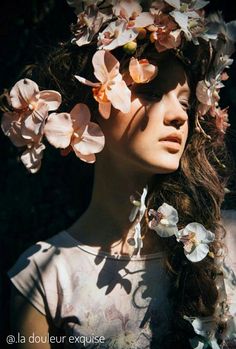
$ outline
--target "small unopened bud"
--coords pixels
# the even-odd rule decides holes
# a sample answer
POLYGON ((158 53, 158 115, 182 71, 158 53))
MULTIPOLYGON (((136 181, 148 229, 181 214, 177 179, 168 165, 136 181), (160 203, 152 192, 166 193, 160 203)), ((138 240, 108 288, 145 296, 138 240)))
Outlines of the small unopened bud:
POLYGON ((125 52, 126 53, 131 55, 134 54, 137 48, 137 43, 134 41, 130 41, 132 42, 129 42, 123 46, 123 48, 125 52))

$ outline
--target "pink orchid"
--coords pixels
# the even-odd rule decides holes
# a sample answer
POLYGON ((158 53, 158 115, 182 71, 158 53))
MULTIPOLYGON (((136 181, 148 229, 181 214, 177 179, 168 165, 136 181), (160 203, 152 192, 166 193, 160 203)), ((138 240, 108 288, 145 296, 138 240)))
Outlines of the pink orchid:
POLYGON ((215 116, 216 122, 216 126, 224 135, 227 129, 230 125, 228 122, 229 121, 228 114, 228 107, 223 109, 222 110, 219 106, 218 108, 214 108, 214 111, 210 112, 210 113, 214 118, 215 116))
POLYGON ((1 123, 1 127, 4 134, 9 137, 13 144, 18 147, 22 147, 25 146, 30 143, 30 140, 28 139, 23 138, 21 129, 22 125, 22 114, 19 112, 7 112, 3 114, 3 115, 1 123))
POLYGON ((130 59, 129 70, 130 75, 135 83, 146 83, 153 79, 154 79, 158 72, 158 68, 154 65, 149 63, 148 59, 144 59, 138 60, 133 57, 130 59))
POLYGON ((101 49, 112 50, 120 46, 122 46, 136 39, 139 33, 140 28, 144 28, 153 23, 153 16, 148 12, 142 12, 142 8, 136 0, 132 0, 128 1, 120 0, 122 1, 115 1, 113 8, 113 12, 118 18, 115 22, 111 22, 98 36, 98 47, 101 49))
POLYGON ((181 42, 181 30, 178 29, 170 32, 166 32, 162 31, 161 33, 157 34, 157 39, 155 43, 155 46, 158 52, 162 52, 168 49, 178 48, 180 46, 181 42))
POLYGON ((73 28, 75 36, 76 37, 72 39, 72 42, 75 42, 78 46, 82 46, 90 43, 95 35, 97 34, 103 24, 104 23, 110 19, 111 19, 111 16, 108 16, 99 11, 98 7, 95 5, 91 5, 86 7, 85 11, 79 14, 77 23, 73 28))
MULTIPOLYGON (((12 106, 18 113, 19 117, 17 121, 21 126, 19 131, 24 139, 28 139, 32 142, 38 142, 42 135, 43 131, 43 127, 49 111, 55 110, 60 106, 61 102, 61 96, 58 92, 51 90, 39 91, 38 85, 33 81, 29 79, 22 79, 15 84, 10 92, 10 99, 12 106)), ((14 142, 13 138, 10 139, 14 142)))
POLYGON ((100 82, 98 83, 94 83, 90 81, 79 76, 75 76, 80 82, 89 86, 93 87, 93 93, 94 97, 99 104, 99 111, 101 115, 105 118, 109 118, 111 110, 111 104, 115 108, 125 113, 129 112, 131 105, 131 92, 122 78, 122 76, 119 71, 120 65, 118 61, 110 52, 103 50, 96 52, 93 57, 92 62, 94 69, 94 74, 100 82))
POLYGON ((9 100, 14 110, 13 112, 4 113, 1 124, 2 129, 5 135, 9 137, 13 144, 19 147, 27 146, 27 149, 20 158, 30 172, 35 173, 40 167, 41 163, 42 153, 45 147, 41 142, 43 135, 43 129, 48 115, 48 111, 57 109, 61 102, 61 96, 58 92, 49 90, 39 91, 38 85, 33 81, 29 79, 22 79, 16 83, 10 91, 9 100))
POLYGON ((181 30, 177 29, 177 25, 169 15, 154 11, 153 13, 155 19, 153 24, 147 27, 148 30, 152 32, 150 37, 151 41, 155 42, 155 45, 158 52, 162 52, 168 49, 176 48, 180 46, 181 42, 181 30))
POLYGON ((101 49, 112 50, 120 46, 122 46, 129 42, 134 40, 138 35, 138 30, 135 30, 135 28, 131 28, 131 29, 127 27, 127 22, 123 20, 118 20, 114 22, 111 22, 98 36, 98 47, 101 49))
POLYGON ((219 95, 219 89, 224 86, 223 85, 220 81, 216 81, 215 79, 211 79, 211 81, 203 80, 199 81, 197 85, 196 92, 197 99, 199 100, 200 104, 198 108, 198 110, 199 114, 203 116, 204 115, 209 111, 212 106, 217 106, 220 98, 219 95))
POLYGON ((113 13, 120 19, 124 19, 127 23, 127 28, 132 28, 145 27, 153 23, 153 18, 149 12, 142 12, 142 8, 137 0, 131 0, 127 1, 123 0, 117 0, 113 7, 113 13))
POLYGON ((99 152, 104 148, 105 139, 99 125, 90 121, 91 116, 89 109, 86 104, 79 103, 72 109, 70 113, 54 113, 50 114, 44 129, 45 135, 50 144, 57 148, 67 148, 68 152, 73 149, 77 157, 86 162, 91 163, 95 162, 95 156, 94 154, 99 152))

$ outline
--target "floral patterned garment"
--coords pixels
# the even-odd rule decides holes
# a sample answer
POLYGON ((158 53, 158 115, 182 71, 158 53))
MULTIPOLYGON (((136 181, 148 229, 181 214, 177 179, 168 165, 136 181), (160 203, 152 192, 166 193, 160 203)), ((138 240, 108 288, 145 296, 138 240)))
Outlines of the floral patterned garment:
POLYGON ((163 260, 162 253, 145 256, 112 256, 103 252, 99 252, 97 248, 83 245, 66 232, 61 232, 45 242, 39 242, 27 250, 8 273, 14 285, 40 312, 50 317, 57 328, 63 329, 67 338, 66 347, 81 348, 137 349, 150 348, 151 338, 150 324, 154 321, 158 325, 156 342, 168 333, 170 314, 170 308, 167 301, 168 279, 162 264, 163 260), (95 344, 95 337, 99 337, 100 342, 95 344), (73 344, 68 342, 68 337, 72 338, 73 344), (105 337, 102 341, 101 336, 105 337))
MULTIPOLYGON (((119 349, 147 349, 151 347, 152 335, 151 326, 155 325, 155 342, 158 349, 162 347, 163 339, 168 335, 171 316, 171 311, 167 296, 169 285, 169 281, 163 266, 163 253, 144 256, 135 256, 131 257, 107 254, 94 247, 84 246, 65 231, 54 236, 45 242, 40 242, 33 246, 23 253, 8 274, 16 288, 42 313, 52 319, 55 326, 63 330, 66 336, 65 347, 82 348, 119 349), (104 338, 100 342, 96 344, 97 338, 104 338), (68 342, 68 337, 72 338, 72 343, 68 342)), ((224 348, 231 349, 236 348, 236 232, 236 210, 222 211, 222 220, 227 232, 225 243, 228 249, 228 254, 223 265, 224 279, 221 292, 223 297, 226 291, 231 317, 229 323, 224 348)), ((197 335, 190 343, 193 349, 220 348, 215 339, 215 324, 214 317, 189 319, 197 335)))

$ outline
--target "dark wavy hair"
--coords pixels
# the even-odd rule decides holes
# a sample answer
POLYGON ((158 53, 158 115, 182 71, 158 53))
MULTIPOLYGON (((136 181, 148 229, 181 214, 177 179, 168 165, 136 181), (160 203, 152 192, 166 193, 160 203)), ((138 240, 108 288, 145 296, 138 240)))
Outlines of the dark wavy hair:
MULTIPOLYGON (((171 282, 169 297, 173 309, 172 328, 171 333, 165 338, 161 348, 190 348, 189 339, 194 336, 193 328, 188 321, 184 320, 183 316, 209 316, 214 314, 218 299, 218 293, 215 280, 220 271, 217 266, 216 259, 222 252, 224 247, 222 242, 225 232, 220 222, 220 210, 224 195, 224 188, 228 179, 227 164, 229 160, 222 135, 215 126, 214 119, 210 116, 201 121, 203 129, 212 139, 206 138, 204 134, 195 130, 195 118, 196 110, 195 87, 199 77, 200 67, 202 60, 193 51, 197 49, 189 47, 188 51, 195 59, 194 64, 189 65, 183 62, 191 88, 193 97, 191 102, 190 119, 190 130, 186 147, 181 160, 179 169, 175 172, 167 175, 156 175, 152 178, 149 188, 147 203, 148 208, 158 208, 164 201, 177 209, 179 216, 178 228, 181 229, 189 223, 197 221, 213 232, 217 238, 211 243, 210 248, 212 255, 197 263, 192 263, 185 258, 182 245, 173 237, 166 238, 163 244, 166 251, 166 269, 170 277, 171 282)), ((93 55, 98 48, 93 44, 81 47, 69 43, 65 43, 52 50, 43 61, 26 69, 23 76, 31 78, 37 82, 41 88, 55 89, 62 94, 63 100, 60 110, 71 110, 75 103, 81 102, 89 104, 91 110, 97 111, 97 104, 93 97, 91 88, 80 84, 74 77, 75 73, 94 81, 93 71, 91 61, 93 55)), ((158 62, 165 59, 165 54, 150 53, 150 46, 144 44, 136 54, 137 58, 151 56, 156 58, 158 62)), ((122 49, 118 48, 112 52, 119 60, 123 71, 127 68, 128 56, 122 49)), ((220 335, 225 327, 224 323, 219 323, 217 336, 221 342, 220 335)), ((144 231, 149 231, 145 219, 142 223, 144 231)), ((154 333, 152 347, 156 347, 154 333)), ((153 325, 153 334, 155 331, 155 325, 153 325)), ((140 88, 147 88, 143 84, 140 88)))

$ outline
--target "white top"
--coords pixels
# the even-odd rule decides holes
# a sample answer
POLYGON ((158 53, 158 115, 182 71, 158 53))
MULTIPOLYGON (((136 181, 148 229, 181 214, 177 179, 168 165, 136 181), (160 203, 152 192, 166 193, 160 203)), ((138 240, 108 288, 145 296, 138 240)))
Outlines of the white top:
MULTIPOLYGON (((64 331, 66 336, 65 347, 82 348, 119 349, 149 349, 152 338, 151 326, 155 325, 155 341, 158 349, 162 347, 161 343, 168 332, 171 313, 168 296, 169 281, 163 265, 163 254, 159 253, 143 256, 127 256, 111 255, 101 251, 97 248, 84 245, 75 239, 67 232, 63 231, 44 242, 38 242, 23 253, 8 274, 16 288, 42 313, 51 319, 55 326, 64 331), (71 345, 67 342, 69 337, 71 345)), ((229 250, 224 271, 226 277, 225 286, 232 317, 228 328, 227 341, 231 348, 236 348, 236 280, 235 276, 236 268, 236 211, 222 211, 224 225, 228 233, 225 242, 229 250)), ((219 347, 208 328, 213 319, 205 318, 193 320, 193 325, 196 333, 201 336, 207 336, 214 349, 219 347)), ((203 347, 200 338, 198 349, 203 347)), ((196 348, 196 342, 192 342, 192 347, 196 348)))
POLYGON ((107 253, 99 252, 97 248, 86 246, 77 241, 68 232, 64 231, 43 242, 38 242, 23 253, 8 274, 16 287, 40 312, 50 317, 57 328, 63 328, 67 336, 87 336, 87 344, 75 343, 73 347, 80 348, 139 349, 150 348, 151 337, 150 324, 151 316, 158 324, 157 338, 165 334, 168 329, 168 320, 170 312, 167 299, 168 279, 162 265, 163 257, 162 253, 145 256, 112 256, 107 253), (99 344, 90 344, 91 336, 103 336, 99 344))

